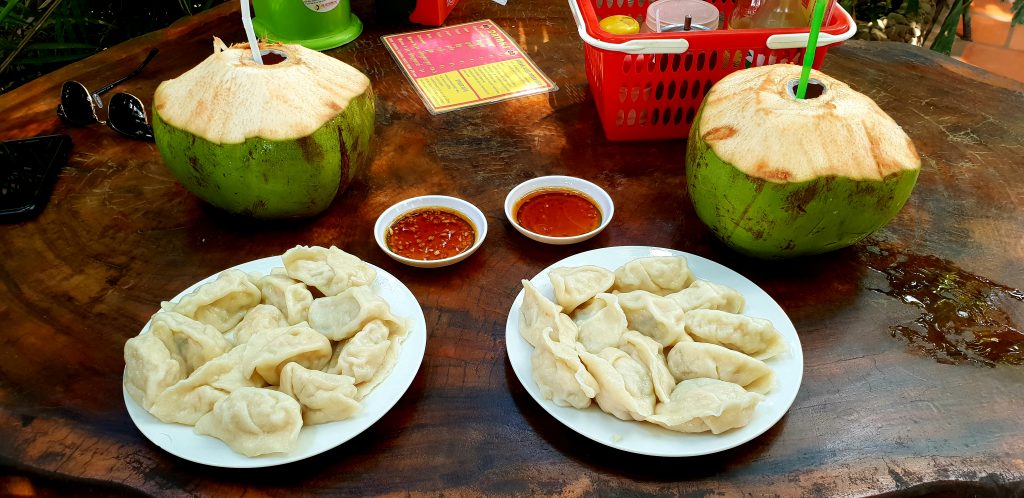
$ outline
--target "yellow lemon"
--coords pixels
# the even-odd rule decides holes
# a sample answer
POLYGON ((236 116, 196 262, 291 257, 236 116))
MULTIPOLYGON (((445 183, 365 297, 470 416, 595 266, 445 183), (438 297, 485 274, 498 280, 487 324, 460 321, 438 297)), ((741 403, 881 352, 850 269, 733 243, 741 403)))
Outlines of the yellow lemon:
POLYGON ((599 23, 600 28, 606 32, 613 34, 622 35, 634 34, 638 33, 640 28, 638 21, 631 17, 624 15, 614 15, 602 19, 599 23))

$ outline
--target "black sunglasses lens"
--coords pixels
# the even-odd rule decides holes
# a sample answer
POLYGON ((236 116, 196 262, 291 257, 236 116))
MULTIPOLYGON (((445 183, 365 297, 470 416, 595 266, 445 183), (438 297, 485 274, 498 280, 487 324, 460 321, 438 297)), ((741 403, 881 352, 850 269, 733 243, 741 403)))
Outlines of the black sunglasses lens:
POLYGON ((118 93, 112 97, 108 106, 108 124, 116 131, 130 137, 138 139, 153 139, 153 133, 152 128, 148 123, 143 104, 137 97, 124 93, 118 93))
POLYGON ((62 119, 72 124, 79 125, 86 125, 98 122, 98 117, 96 116, 92 101, 88 91, 82 84, 74 81, 69 81, 62 84, 61 95, 61 103, 58 109, 58 113, 62 119))

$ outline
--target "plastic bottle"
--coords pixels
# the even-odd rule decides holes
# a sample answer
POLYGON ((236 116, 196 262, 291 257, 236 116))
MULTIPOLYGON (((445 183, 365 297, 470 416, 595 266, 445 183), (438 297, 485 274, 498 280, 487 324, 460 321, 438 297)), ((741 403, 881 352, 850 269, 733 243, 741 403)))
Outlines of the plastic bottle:
POLYGON ((740 0, 734 9, 731 20, 730 27, 736 29, 743 29, 752 28, 759 29, 782 28, 792 28, 805 27, 809 25, 809 20, 807 12, 799 0, 740 0))
POLYGON ((751 28, 751 19, 763 2, 763 0, 737 0, 734 5, 734 8, 730 17, 729 29, 747 29, 751 28))

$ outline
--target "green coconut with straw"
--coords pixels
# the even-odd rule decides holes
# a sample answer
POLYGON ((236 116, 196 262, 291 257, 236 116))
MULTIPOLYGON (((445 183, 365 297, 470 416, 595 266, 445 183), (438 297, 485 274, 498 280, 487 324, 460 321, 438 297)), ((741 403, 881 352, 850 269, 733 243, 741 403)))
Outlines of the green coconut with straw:
MULTIPOLYGON (((823 253, 852 245, 891 221, 910 197, 922 165, 913 143, 903 130, 869 98, 837 80, 810 68, 814 50, 810 50, 803 67, 781 64, 745 69, 726 76, 707 94, 692 127, 688 143, 686 170, 689 193, 698 217, 727 245, 744 254, 771 259, 823 253), (817 90, 803 98, 807 88, 817 90)), ((814 27, 820 26, 822 10, 816 5, 814 27)), ((817 31, 813 29, 809 47, 816 46, 817 31)))
POLYGON ((168 168, 189 191, 211 204, 229 212, 257 218, 287 218, 311 216, 324 210, 370 160, 375 116, 374 98, 369 79, 356 69, 328 55, 296 45, 257 43, 248 18, 248 0, 242 0, 243 19, 250 43, 228 47, 218 39, 214 39, 214 53, 191 70, 158 86, 154 96, 154 138, 168 168))

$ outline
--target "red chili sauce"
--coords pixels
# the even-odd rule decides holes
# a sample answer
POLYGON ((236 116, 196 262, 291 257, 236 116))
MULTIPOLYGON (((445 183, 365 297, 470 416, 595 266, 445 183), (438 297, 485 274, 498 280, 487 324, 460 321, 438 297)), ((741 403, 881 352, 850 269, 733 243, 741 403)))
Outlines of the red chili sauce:
POLYGON ((595 202, 581 192, 569 189, 551 188, 553 189, 539 189, 528 194, 518 201, 514 210, 517 223, 524 228, 537 234, 554 237, 570 237, 585 234, 599 227, 602 219, 602 214, 595 202))
POLYGON ((458 214, 439 208, 432 207, 420 209, 404 214, 391 224, 385 235, 385 242, 390 250, 403 257, 419 260, 437 260, 452 257, 469 249, 475 243, 475 230, 471 223, 458 214))

